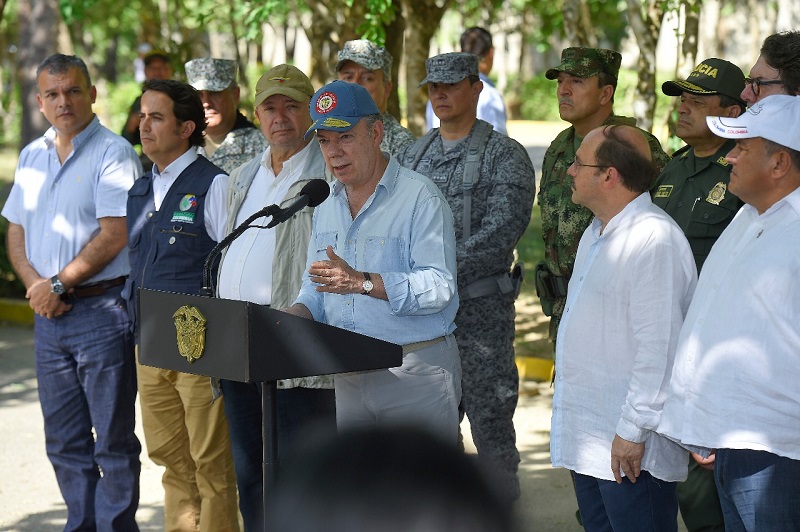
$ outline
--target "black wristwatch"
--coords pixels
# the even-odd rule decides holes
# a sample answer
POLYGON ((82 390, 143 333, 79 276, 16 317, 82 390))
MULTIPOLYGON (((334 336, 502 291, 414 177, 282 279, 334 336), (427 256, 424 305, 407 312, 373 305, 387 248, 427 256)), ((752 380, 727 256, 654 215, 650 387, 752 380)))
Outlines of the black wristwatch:
POLYGON ((51 285, 51 293, 58 295, 63 295, 66 291, 65 287, 62 282, 58 278, 56 274, 50 279, 51 285))
POLYGON ((373 282, 371 280, 370 274, 364 271, 363 274, 365 279, 362 283, 363 290, 362 295, 367 295, 373 290, 374 286, 373 282))

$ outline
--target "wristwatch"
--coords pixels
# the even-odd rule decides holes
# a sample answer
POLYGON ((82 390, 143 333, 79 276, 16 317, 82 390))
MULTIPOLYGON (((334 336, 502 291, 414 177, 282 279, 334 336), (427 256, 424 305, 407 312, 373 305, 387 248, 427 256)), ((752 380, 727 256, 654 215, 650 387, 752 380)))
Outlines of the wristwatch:
POLYGON ((51 285, 51 293, 58 295, 63 295, 66 291, 65 287, 62 282, 58 278, 56 274, 50 279, 51 285))
POLYGON ((362 293, 363 295, 367 295, 373 290, 374 286, 373 282, 371 280, 370 274, 364 271, 363 274, 365 279, 362 283, 363 292, 362 293))

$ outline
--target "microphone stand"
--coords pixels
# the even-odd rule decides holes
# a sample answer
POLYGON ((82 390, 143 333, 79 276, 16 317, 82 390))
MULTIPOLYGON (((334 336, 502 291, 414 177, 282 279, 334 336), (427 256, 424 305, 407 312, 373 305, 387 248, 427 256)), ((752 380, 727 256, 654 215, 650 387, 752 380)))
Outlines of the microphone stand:
MULTIPOLYGON (((273 380, 259 383, 261 388, 262 426, 262 505, 264 530, 267 530, 267 516, 268 496, 274 491, 277 480, 278 456, 277 417, 277 382, 273 380)), ((209 297, 216 297, 215 284, 212 280, 211 272, 213 263, 220 253, 245 231, 251 228, 268 228, 272 226, 252 225, 255 220, 265 216, 273 217, 281 211, 280 207, 274 204, 258 211, 248 218, 215 246, 206 258, 203 269, 203 287, 200 294, 209 297)))
POLYGON ((278 206, 273 204, 258 211, 248 218, 217 244, 208 255, 204 263, 203 270, 203 286, 200 292, 201 295, 209 297, 215 297, 215 284, 211 278, 211 271, 214 261, 219 254, 246 230, 250 228, 267 228, 270 226, 251 225, 255 220, 265 216, 273 216, 281 210, 278 206))

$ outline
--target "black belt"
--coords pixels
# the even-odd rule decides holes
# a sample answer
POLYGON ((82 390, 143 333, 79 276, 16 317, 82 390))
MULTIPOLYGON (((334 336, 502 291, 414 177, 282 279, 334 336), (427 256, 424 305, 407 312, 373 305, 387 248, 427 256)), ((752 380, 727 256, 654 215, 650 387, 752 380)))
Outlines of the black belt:
POLYGON ((77 298, 96 297, 104 294, 112 288, 123 285, 127 279, 124 275, 120 277, 87 285, 78 286, 74 288, 70 295, 77 298))

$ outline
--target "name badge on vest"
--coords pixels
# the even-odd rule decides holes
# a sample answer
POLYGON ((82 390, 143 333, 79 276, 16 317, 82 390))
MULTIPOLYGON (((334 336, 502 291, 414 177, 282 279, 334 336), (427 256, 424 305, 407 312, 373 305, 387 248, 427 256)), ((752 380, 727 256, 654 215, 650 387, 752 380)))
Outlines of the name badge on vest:
POLYGON ((197 200, 196 195, 192 194, 186 194, 181 200, 179 204, 179 211, 174 211, 170 222, 194 223, 195 216, 195 212, 186 212, 196 207, 198 203, 197 200))

